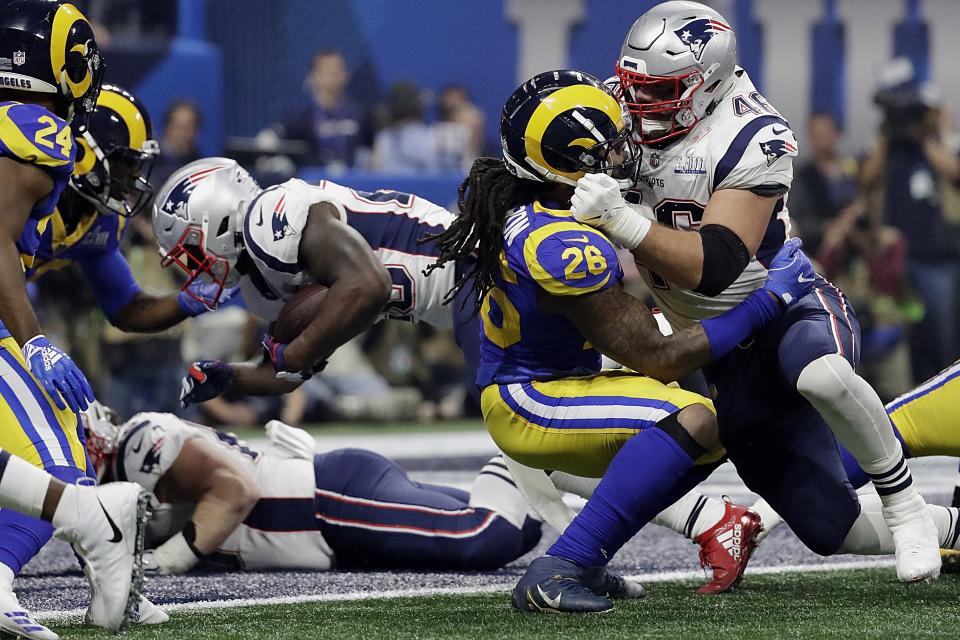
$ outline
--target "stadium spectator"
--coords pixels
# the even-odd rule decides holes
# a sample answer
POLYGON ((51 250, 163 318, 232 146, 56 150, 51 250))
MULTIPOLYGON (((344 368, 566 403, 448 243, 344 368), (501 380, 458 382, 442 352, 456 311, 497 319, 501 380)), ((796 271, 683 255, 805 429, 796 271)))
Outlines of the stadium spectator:
POLYGON ((908 242, 907 277, 924 304, 924 316, 911 335, 911 357, 915 379, 921 380, 931 377, 957 356, 955 298, 960 278, 960 248, 947 231, 941 192, 946 185, 960 181, 960 157, 943 140, 939 108, 940 100, 935 90, 928 86, 905 85, 881 90, 875 100, 883 108, 884 116, 875 147, 867 154, 861 169, 861 185, 868 190, 882 190, 882 197, 878 198, 887 222, 901 231, 908 242))
POLYGON ((441 91, 437 104, 437 122, 434 126, 436 138, 437 152, 442 158, 440 161, 443 168, 468 170, 472 161, 481 155, 484 145, 484 130, 485 118, 481 110, 471 102, 467 89, 460 85, 449 85, 441 91))
POLYGON ((390 90, 383 112, 382 127, 375 136, 371 166, 372 170, 388 173, 409 174, 436 171, 440 166, 440 159, 436 151, 435 131, 425 120, 423 95, 420 88, 413 82, 402 81, 395 84, 390 90))
POLYGON ((789 210, 795 234, 803 238, 805 251, 812 255, 816 255, 828 226, 838 219, 855 213, 854 208, 862 211, 863 203, 855 200, 858 191, 856 161, 852 158, 842 156, 839 151, 840 132, 836 121, 832 115, 824 113, 814 113, 808 121, 809 153, 805 162, 799 167, 790 191, 789 210))
POLYGON ((370 146, 370 114, 345 92, 351 77, 342 54, 334 50, 321 50, 314 55, 311 68, 305 79, 305 87, 309 94, 309 99, 291 111, 279 122, 272 125, 269 130, 279 138, 306 142, 310 147, 310 153, 305 159, 307 164, 325 166, 333 168, 349 168, 357 165, 358 149, 370 146))
POLYGON ((160 142, 160 155, 155 164, 151 182, 156 185, 163 184, 170 175, 182 166, 200 157, 197 142, 198 135, 203 123, 202 113, 195 103, 187 99, 178 99, 172 103, 165 114, 163 136, 160 142))

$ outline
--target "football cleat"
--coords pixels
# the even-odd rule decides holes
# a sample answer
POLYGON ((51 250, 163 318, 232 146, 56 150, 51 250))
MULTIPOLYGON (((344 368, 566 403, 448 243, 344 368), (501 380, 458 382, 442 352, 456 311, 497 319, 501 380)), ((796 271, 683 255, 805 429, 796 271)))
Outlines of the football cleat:
POLYGON ((135 624, 143 624, 150 625, 166 623, 169 619, 169 615, 142 595, 139 595, 138 599, 131 614, 131 622, 135 624))
POLYGON ((80 518, 75 522, 61 526, 55 533, 56 537, 69 543, 84 562, 83 568, 91 590, 91 600, 84 622, 116 632, 126 629, 131 615, 140 598, 139 591, 143 581, 142 560, 144 534, 150 501, 149 494, 135 483, 117 482, 93 488, 79 488, 78 497, 80 518))
POLYGON ((43 625, 33 620, 30 613, 20 606, 16 596, 7 584, 0 584, 0 637, 23 638, 33 640, 58 640, 59 636, 43 625))
POLYGON ((892 504, 885 502, 882 508, 882 513, 894 539, 896 555, 896 568, 898 580, 905 583, 913 583, 933 581, 939 577, 941 566, 938 530, 922 497, 914 491, 911 495, 892 504))
POLYGON ((734 504, 726 497, 725 514, 721 520, 694 540, 700 547, 700 563, 705 572, 709 568, 712 573, 712 578, 709 582, 697 589, 697 593, 710 595, 722 593, 732 589, 739 585, 751 555, 757 545, 757 537, 762 528, 761 520, 759 514, 747 507, 734 504))
POLYGON ((603 581, 601 585, 589 584, 590 590, 599 595, 612 599, 640 599, 646 596, 645 588, 640 583, 618 575, 605 571, 603 572, 603 581))
MULTIPOLYGON (((593 593, 586 585, 591 579, 591 571, 570 561, 555 557, 544 556, 534 560, 513 590, 513 604, 519 611, 529 613, 597 613, 611 611, 614 606, 610 598, 593 593)), ((602 581, 602 577, 596 576, 594 581, 602 581)))

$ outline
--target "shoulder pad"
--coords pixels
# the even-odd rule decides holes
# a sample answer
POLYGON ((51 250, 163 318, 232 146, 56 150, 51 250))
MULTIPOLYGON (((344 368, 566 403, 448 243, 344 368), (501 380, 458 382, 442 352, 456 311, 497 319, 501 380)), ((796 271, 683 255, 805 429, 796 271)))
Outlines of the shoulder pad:
POLYGON ((531 278, 548 293, 555 295, 580 295, 600 290, 613 285, 623 278, 616 250, 612 244, 600 231, 575 222, 564 221, 546 224, 529 233, 523 245, 524 260, 531 278))
POLYGON ((72 172, 76 146, 69 124, 40 105, 15 103, 8 103, 0 107, 0 151, 3 155, 47 169, 68 174, 72 172))

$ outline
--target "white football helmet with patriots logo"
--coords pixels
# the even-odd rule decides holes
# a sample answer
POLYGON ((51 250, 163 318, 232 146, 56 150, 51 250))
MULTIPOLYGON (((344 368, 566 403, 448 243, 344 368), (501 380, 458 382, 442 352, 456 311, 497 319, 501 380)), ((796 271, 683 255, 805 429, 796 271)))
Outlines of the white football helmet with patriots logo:
POLYGON ((673 0, 658 5, 637 19, 626 36, 617 65, 623 100, 630 112, 634 114, 636 139, 643 144, 657 143, 684 134, 692 129, 726 93, 734 82, 736 39, 728 21, 714 9, 696 2, 673 0))
POLYGON ((153 207, 153 225, 164 267, 175 264, 187 273, 188 280, 182 290, 196 298, 198 294, 188 288, 198 277, 205 276, 219 286, 211 299, 199 299, 213 309, 224 289, 239 283, 240 276, 235 267, 243 246, 241 228, 241 222, 249 204, 261 191, 256 181, 234 160, 212 156, 189 163, 171 175, 158 192, 153 207))

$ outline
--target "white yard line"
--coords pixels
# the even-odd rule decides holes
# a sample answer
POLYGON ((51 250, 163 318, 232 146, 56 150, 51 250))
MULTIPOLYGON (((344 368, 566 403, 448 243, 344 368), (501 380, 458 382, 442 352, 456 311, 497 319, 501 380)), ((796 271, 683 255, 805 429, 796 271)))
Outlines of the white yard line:
MULTIPOLYGON (((163 609, 168 612, 268 605, 279 605, 324 602, 357 601, 445 595, 472 595, 507 591, 512 586, 512 581, 484 586, 407 589, 376 592, 353 592, 262 598, 248 598, 212 601, 201 601, 163 605, 163 609)), ((832 563, 828 561, 818 565, 788 565, 747 569, 750 575, 775 575, 789 573, 815 573, 832 571, 895 566, 892 559, 885 558, 874 561, 849 561, 832 563)), ((670 571, 628 576, 644 584, 695 579, 703 577, 702 571, 670 571)), ((34 619, 44 622, 79 622, 85 612, 85 608, 59 611, 34 612, 34 619)))

